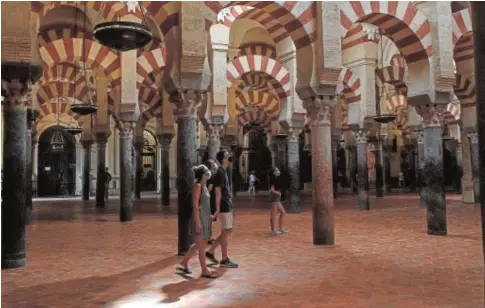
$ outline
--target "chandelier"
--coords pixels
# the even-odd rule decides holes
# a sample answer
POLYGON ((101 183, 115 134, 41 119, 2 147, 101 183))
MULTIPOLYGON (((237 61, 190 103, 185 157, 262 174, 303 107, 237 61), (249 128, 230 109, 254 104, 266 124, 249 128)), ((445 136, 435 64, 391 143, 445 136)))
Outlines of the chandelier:
POLYGON ((50 141, 50 147, 52 152, 61 152, 64 150, 64 146, 65 142, 64 143, 64 138, 62 135, 62 130, 57 128, 61 127, 60 126, 60 119, 59 115, 60 107, 60 97, 58 96, 57 100, 56 115, 57 129, 55 129, 54 133, 50 141))
MULTIPOLYGON (((88 82, 88 75, 86 66, 85 53, 85 34, 83 34, 82 45, 82 74, 85 80, 85 86, 88 91, 88 97, 87 102, 81 102, 76 100, 72 103, 70 107, 71 111, 80 115, 83 116, 94 113, 96 112, 98 108, 95 102, 92 97, 93 96, 89 87, 88 82)), ((77 15, 76 13, 75 26, 75 33, 77 34, 78 29, 77 20, 77 15)), ((84 31, 86 31, 86 21, 87 17, 85 15, 84 20, 84 31)), ((84 10, 86 13, 86 6, 87 2, 84 2, 84 10)), ((81 67, 81 65, 78 66, 81 67)), ((76 7, 77 9, 77 4, 76 7)))
POLYGON ((137 8, 140 9, 142 16, 142 23, 127 21, 120 21, 122 20, 103 22, 96 25, 93 32, 94 36, 99 42, 101 44, 107 47, 123 52, 141 48, 148 44, 152 39, 152 32, 146 23, 146 19, 144 11, 138 1, 128 1, 125 3, 128 12, 136 12, 137 8))

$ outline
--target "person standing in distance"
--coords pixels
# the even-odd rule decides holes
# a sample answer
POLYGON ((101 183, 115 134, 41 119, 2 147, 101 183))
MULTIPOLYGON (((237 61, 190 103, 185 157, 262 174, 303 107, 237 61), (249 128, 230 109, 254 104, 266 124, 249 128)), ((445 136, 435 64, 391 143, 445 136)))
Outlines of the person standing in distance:
POLYGON ((214 213, 214 217, 220 221, 221 227, 221 233, 217 238, 212 246, 206 253, 206 257, 215 263, 219 263, 220 267, 234 268, 238 268, 238 264, 230 260, 228 256, 228 239, 233 227, 232 197, 230 183, 226 171, 232 158, 228 151, 223 150, 216 153, 216 161, 219 166, 212 182, 215 195, 216 212, 214 213), (219 245, 221 246, 222 256, 222 260, 219 262, 214 256, 214 251, 219 245))

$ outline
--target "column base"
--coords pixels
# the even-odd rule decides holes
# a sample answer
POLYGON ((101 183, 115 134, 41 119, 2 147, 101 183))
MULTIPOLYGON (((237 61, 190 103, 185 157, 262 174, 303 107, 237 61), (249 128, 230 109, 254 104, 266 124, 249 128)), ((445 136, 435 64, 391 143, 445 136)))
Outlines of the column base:
POLYGON ((366 191, 361 191, 359 192, 358 201, 358 210, 370 210, 370 204, 368 194, 366 191))
POLYGON ((427 233, 428 235, 437 236, 447 236, 447 232, 446 230, 442 231, 444 230, 437 231, 433 230, 428 230, 427 233))
POLYGON ((463 191, 462 194, 462 202, 468 204, 474 204, 475 202, 474 195, 474 191, 463 191))
POLYGON ((26 258, 24 257, 20 257, 22 258, 14 259, 2 259, 1 264, 2 269, 11 269, 23 267, 26 265, 26 258))
POLYGON ((32 208, 26 207, 25 210, 25 225, 30 225, 32 222, 32 208))

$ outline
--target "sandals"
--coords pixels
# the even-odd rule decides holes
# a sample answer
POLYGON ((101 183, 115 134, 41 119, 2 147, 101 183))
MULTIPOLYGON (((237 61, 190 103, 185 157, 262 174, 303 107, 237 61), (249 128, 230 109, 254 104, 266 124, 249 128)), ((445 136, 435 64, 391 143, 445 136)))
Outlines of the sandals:
POLYGON ((185 268, 180 266, 176 268, 178 269, 176 270, 180 271, 185 274, 192 274, 192 270, 189 268, 185 268))
POLYGON ((201 275, 202 278, 211 279, 215 279, 218 277, 212 273, 206 273, 201 275))

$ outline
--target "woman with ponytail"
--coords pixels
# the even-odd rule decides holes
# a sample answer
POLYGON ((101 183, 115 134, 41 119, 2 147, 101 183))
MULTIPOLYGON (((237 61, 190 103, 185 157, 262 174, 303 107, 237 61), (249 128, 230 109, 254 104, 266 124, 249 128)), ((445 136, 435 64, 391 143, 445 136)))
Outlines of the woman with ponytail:
POLYGON ((211 235, 211 220, 212 222, 210 203, 210 194, 207 187, 207 181, 211 176, 210 170, 203 165, 193 167, 195 182, 192 189, 192 200, 194 224, 196 239, 196 243, 189 250, 180 264, 179 270, 186 274, 191 274, 192 272, 188 266, 188 262, 195 254, 198 250, 199 260, 202 271, 202 277, 212 279, 217 278, 207 267, 205 254, 206 244, 211 235))

